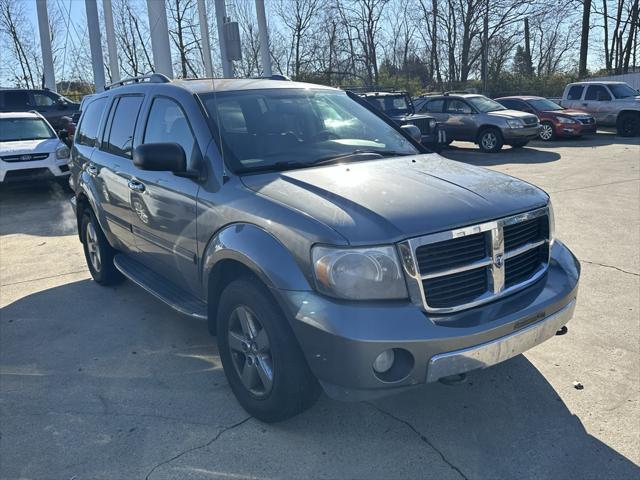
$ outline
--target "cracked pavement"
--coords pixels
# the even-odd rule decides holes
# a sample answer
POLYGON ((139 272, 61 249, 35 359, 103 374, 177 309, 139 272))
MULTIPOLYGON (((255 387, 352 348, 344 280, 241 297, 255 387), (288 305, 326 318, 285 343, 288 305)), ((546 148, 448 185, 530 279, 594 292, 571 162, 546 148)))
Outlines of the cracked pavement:
POLYGON ((582 279, 578 305, 567 335, 554 338, 525 354, 490 369, 470 374, 462 384, 422 386, 401 395, 366 403, 338 403, 323 396, 313 409, 286 422, 268 426, 248 416, 235 401, 222 371, 215 344, 202 322, 180 316, 129 282, 113 288, 100 288, 89 279, 66 194, 58 185, 0 186, 0 479, 268 479, 375 479, 428 478, 439 479, 639 479, 640 443, 640 148, 635 141, 601 133, 591 139, 563 141, 485 155, 469 144, 459 143, 443 152, 445 156, 509 173, 538 185, 551 193, 555 209, 557 235, 582 259, 582 279), (572 381, 580 381, 585 389, 576 391, 572 381))

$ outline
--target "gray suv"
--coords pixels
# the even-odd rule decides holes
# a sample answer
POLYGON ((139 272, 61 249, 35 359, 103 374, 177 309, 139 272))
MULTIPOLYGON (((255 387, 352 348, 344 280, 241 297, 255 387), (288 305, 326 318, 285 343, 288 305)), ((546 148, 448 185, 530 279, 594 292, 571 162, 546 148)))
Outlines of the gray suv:
POLYGON ((498 103, 482 95, 474 94, 446 94, 420 97, 414 101, 416 112, 432 115, 438 122, 441 128, 445 130, 448 143, 454 140, 469 141, 477 143, 483 152, 499 152, 504 144, 510 145, 515 148, 522 147, 538 136, 540 126, 539 120, 535 115, 515 110, 510 110, 498 103))
POLYGON ((172 80, 156 75, 122 83, 92 97, 83 107, 70 161, 79 234, 92 277, 103 286, 128 278, 177 311, 205 322, 217 338, 219 354, 230 386, 243 407, 261 421, 281 421, 310 407, 323 389, 331 397, 346 400, 371 399, 502 362, 562 332, 574 312, 580 271, 579 262, 554 234, 553 208, 545 191, 509 176, 451 161, 428 152, 403 129, 354 94, 323 86, 265 79, 172 80))

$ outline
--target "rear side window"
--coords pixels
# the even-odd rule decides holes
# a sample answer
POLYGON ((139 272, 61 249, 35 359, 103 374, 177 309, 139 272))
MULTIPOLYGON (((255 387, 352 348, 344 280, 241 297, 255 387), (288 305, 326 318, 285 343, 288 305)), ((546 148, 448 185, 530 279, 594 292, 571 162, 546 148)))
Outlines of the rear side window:
POLYGON ((422 107, 421 112, 440 113, 443 111, 444 99, 435 99, 430 101, 429 101, 422 107))
POLYGON ((195 144, 195 140, 189 124, 183 111, 179 105, 173 101, 165 98, 156 98, 153 102, 149 115, 144 136, 143 143, 173 142, 178 144, 184 149, 187 160, 192 157, 195 144))
POLYGON ((580 85, 575 85, 571 87, 570 88, 567 97, 568 100, 579 100, 581 99, 584 88, 584 86, 580 85))
POLYGON ((588 88, 585 96, 585 100, 607 101, 611 101, 611 97, 609 93, 606 88, 600 85, 590 85, 588 88))
POLYGON ((4 108, 22 108, 30 106, 30 100, 28 92, 22 91, 15 91, 11 92, 4 92, 4 108))
POLYGON ((447 113, 462 114, 471 114, 472 110, 470 106, 465 102, 461 100, 456 99, 452 99, 448 101, 446 109, 447 113))
POLYGON ((97 134, 100 121, 106 105, 106 98, 103 97, 95 100, 87 105, 84 114, 82 117, 75 139, 76 143, 92 147, 96 145, 97 134))
POLYGON ((109 134, 103 149, 116 155, 128 158, 132 158, 133 138, 136 124, 139 111, 143 100, 143 96, 124 96, 116 100, 115 110, 111 118, 109 134))

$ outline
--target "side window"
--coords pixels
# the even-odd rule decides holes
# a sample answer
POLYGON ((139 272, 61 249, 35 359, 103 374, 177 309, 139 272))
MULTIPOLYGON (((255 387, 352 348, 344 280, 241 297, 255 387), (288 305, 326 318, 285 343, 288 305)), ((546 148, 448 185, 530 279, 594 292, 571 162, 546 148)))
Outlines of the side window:
POLYGON ((611 101, 611 97, 609 93, 606 88, 600 85, 590 85, 588 88, 585 96, 585 100, 607 101, 611 101))
POLYGON ((472 114, 472 109, 468 104, 463 101, 456 99, 452 99, 447 102, 446 113, 463 114, 472 114))
POLYGON ((184 149, 187 159, 191 158, 195 143, 194 137, 183 111, 178 104, 171 100, 164 98, 156 98, 153 102, 148 118, 144 136, 143 143, 170 142, 178 143, 184 149))
POLYGON ((581 99, 584 88, 584 86, 580 85, 575 85, 571 87, 570 88, 567 96, 567 100, 579 100, 581 99))
POLYGON ((24 108, 32 105, 31 104, 28 92, 22 91, 14 91, 10 92, 5 92, 5 108, 24 108))
POLYGON ((134 132, 139 111, 143 100, 143 96, 123 96, 118 99, 115 107, 115 111, 111 118, 109 135, 105 145, 104 143, 102 148, 109 152, 122 157, 131 158, 132 154, 134 132))
POLYGON ((46 94, 42 93, 38 93, 34 92, 33 95, 35 106, 41 107, 45 107, 52 106, 55 104, 55 99, 50 96, 46 94))
POLYGON ((516 102, 513 100, 507 99, 503 99, 505 100, 499 100, 498 102, 506 108, 509 109, 518 109, 517 106, 516 102))
POLYGON ((75 141, 79 144, 86 145, 91 147, 95 146, 97 137, 98 129, 106 104, 106 98, 103 97, 95 100, 87 105, 83 114, 81 120, 76 136, 75 141))
POLYGON ((436 99, 429 101, 422 107, 421 112, 440 113, 442 113, 444 104, 444 99, 436 99))

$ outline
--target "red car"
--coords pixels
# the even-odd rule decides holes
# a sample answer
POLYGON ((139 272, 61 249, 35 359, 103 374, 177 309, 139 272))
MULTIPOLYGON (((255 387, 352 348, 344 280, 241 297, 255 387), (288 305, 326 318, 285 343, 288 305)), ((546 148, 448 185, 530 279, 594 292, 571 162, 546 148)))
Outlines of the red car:
POLYGON ((538 116, 541 125, 539 135, 542 140, 549 141, 557 137, 578 137, 587 134, 592 134, 596 132, 596 123, 594 117, 587 113, 579 110, 566 109, 554 102, 543 97, 529 96, 513 96, 498 98, 495 100, 509 109, 517 110, 534 114, 538 116))

